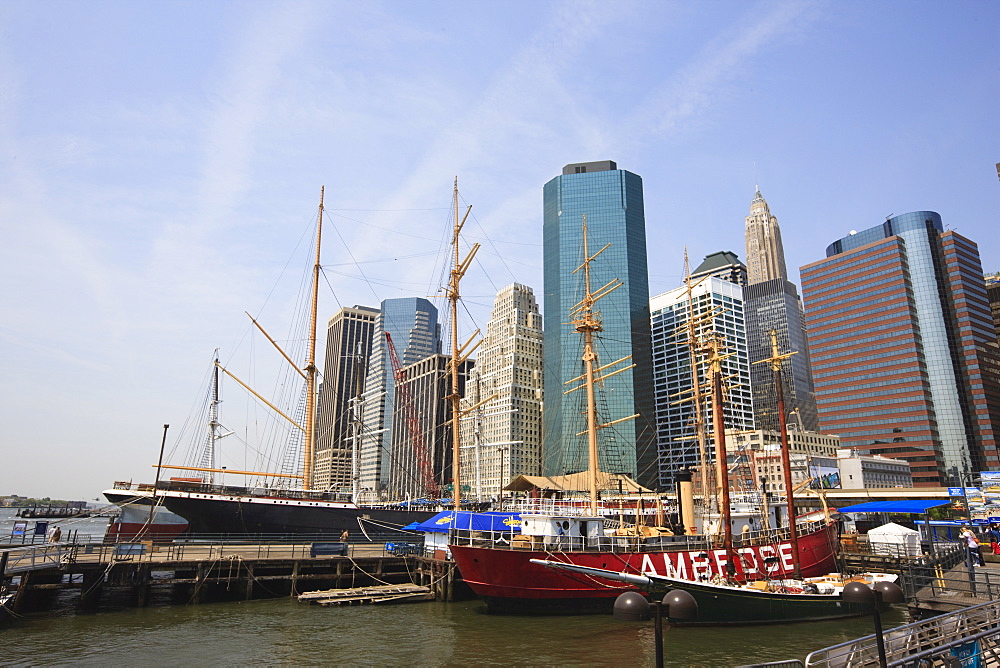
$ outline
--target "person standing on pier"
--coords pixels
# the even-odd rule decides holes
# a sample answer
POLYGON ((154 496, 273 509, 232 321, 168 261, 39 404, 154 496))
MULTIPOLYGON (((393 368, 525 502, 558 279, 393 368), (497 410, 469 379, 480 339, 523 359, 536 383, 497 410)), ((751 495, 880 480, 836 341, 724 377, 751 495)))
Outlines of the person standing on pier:
POLYGON ((342 532, 340 536, 340 541, 346 543, 348 542, 349 538, 349 531, 345 528, 342 532))
POLYGON ((974 566, 985 566, 979 548, 979 542, 975 534, 969 526, 963 528, 959 538, 966 542, 968 558, 974 566))
POLYGON ((996 524, 990 524, 988 532, 991 542, 991 552, 995 555, 1000 555, 1000 528, 998 528, 996 524))

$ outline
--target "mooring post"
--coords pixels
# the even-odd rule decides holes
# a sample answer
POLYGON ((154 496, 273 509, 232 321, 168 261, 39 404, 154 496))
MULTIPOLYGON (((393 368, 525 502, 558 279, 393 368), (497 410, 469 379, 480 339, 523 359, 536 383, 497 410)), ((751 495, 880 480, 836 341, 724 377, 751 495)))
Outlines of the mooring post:
POLYGON ((254 588, 254 569, 253 565, 249 563, 244 563, 247 573, 247 577, 245 585, 245 600, 250 600, 253 598, 254 588))
POLYGON ((103 591, 104 581, 104 570, 87 570, 83 574, 79 603, 81 610, 92 610, 96 608, 100 600, 103 591))
POLYGON ((136 603, 137 607, 146 607, 148 604, 150 585, 150 568, 147 563, 138 565, 134 580, 136 588, 136 603))

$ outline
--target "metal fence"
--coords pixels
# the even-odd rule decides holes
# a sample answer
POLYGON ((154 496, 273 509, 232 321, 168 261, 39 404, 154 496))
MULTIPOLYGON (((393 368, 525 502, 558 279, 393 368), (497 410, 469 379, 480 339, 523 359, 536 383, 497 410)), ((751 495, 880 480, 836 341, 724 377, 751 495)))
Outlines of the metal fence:
MULTIPOLYGON (((991 601, 951 613, 888 630, 884 634, 887 662, 888 666, 927 667, 969 665, 1000 666, 1000 601, 991 601), (963 657, 967 659, 978 655, 979 664, 959 663, 963 657)), ((875 634, 810 653, 806 659, 805 666, 844 668, 878 665, 877 641, 875 634)))

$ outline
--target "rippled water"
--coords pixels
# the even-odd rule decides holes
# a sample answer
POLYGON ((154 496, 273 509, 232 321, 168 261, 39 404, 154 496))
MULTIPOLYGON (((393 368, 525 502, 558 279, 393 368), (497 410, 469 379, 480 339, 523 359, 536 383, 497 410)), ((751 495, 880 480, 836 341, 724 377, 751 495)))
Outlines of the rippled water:
MULTIPOLYGON (((486 615, 482 602, 422 603, 391 606, 319 607, 284 598, 277 600, 150 608, 111 613, 27 619, 0 631, 0 663, 7 665, 251 665, 413 665, 417 666, 586 665, 600 666, 649 665, 653 664, 653 632, 651 623, 621 623, 608 616, 556 617, 521 617, 486 615)), ((670 628, 664 633, 667 665, 716 667, 804 657, 811 651, 870 633, 872 621, 868 618, 843 621, 732 629, 670 628)), ((886 620, 890 627, 904 622, 901 613, 892 613, 886 620)))

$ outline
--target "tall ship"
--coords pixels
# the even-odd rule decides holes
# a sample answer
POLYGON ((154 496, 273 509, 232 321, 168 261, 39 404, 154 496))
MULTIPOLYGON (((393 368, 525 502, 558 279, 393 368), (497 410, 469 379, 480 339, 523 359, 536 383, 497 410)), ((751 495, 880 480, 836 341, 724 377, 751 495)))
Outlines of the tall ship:
MULTIPOLYGON (((323 195, 321 191, 315 238, 315 260, 312 267, 308 340, 304 363, 299 368, 252 317, 253 323, 305 381, 303 414, 296 419, 279 410, 215 360, 214 371, 216 381, 213 407, 218 405, 217 387, 219 370, 231 377, 294 427, 293 433, 301 432, 302 446, 298 465, 278 473, 226 469, 215 465, 211 457, 203 458, 201 467, 158 465, 158 470, 179 469, 200 477, 173 478, 157 482, 155 497, 167 510, 185 519, 192 533, 227 534, 326 534, 361 529, 365 534, 397 530, 404 526, 429 519, 448 503, 457 509, 467 507, 462 501, 460 486, 455 483, 451 499, 439 500, 442 486, 429 474, 423 497, 391 500, 363 497, 358 486, 358 447, 360 428, 360 410, 354 410, 356 427, 353 443, 353 482, 351 490, 313 489, 312 466, 316 440, 316 368, 315 357, 317 310, 323 215, 323 195), (263 482, 241 486, 222 484, 224 478, 239 475, 263 482)), ((446 294, 452 309, 452 354, 449 370, 452 382, 451 401, 454 438, 453 477, 458 482, 458 365, 469 357, 457 344, 457 301, 459 297, 459 283, 479 245, 475 244, 471 253, 463 262, 459 262, 458 237, 465 219, 459 220, 459 198, 456 178, 454 193, 454 261, 446 294)), ((388 332, 376 332, 376 336, 385 336, 392 359, 397 390, 406 378, 388 332)), ((209 413, 208 452, 214 452, 214 441, 227 435, 221 432, 216 409, 209 413)), ((416 454, 424 473, 430 464, 425 452, 416 454)), ((404 409, 401 417, 405 423, 409 417, 404 409)))
MULTIPOLYGON (((539 613, 574 613, 609 610, 617 596, 627 590, 643 591, 642 580, 600 578, 601 571, 667 577, 673 582, 729 584, 818 576, 834 571, 837 542, 836 524, 828 518, 795 517, 786 431, 782 420, 782 438, 788 518, 795 518, 779 529, 766 519, 753 531, 736 524, 746 519, 734 516, 727 468, 723 403, 722 339, 713 333, 696 338, 691 330, 692 367, 706 366, 713 406, 715 466, 702 465, 703 502, 710 486, 720 492, 715 514, 699 521, 695 518, 691 482, 678 483, 681 529, 636 525, 609 529, 607 514, 599 501, 598 432, 604 425, 598 423, 594 385, 615 372, 617 362, 599 365, 593 339, 604 328, 594 304, 618 286, 609 284, 594 292, 590 283, 590 265, 608 246, 590 255, 585 216, 583 222, 583 261, 577 271, 582 271, 585 295, 570 314, 575 331, 581 334, 584 373, 579 379, 587 397, 587 423, 589 502, 582 510, 579 504, 553 499, 529 499, 521 512, 521 534, 514 536, 453 532, 449 547, 466 583, 484 600, 490 612, 539 613), (705 485, 710 472, 717 476, 717 485, 705 485), (552 567, 553 561, 568 568, 552 567)), ((774 350, 772 364, 780 371, 781 356, 774 350)), ((701 406, 697 406, 697 428, 703 430, 701 406)), ((692 380, 696 390, 702 382, 697 372, 692 380)))

